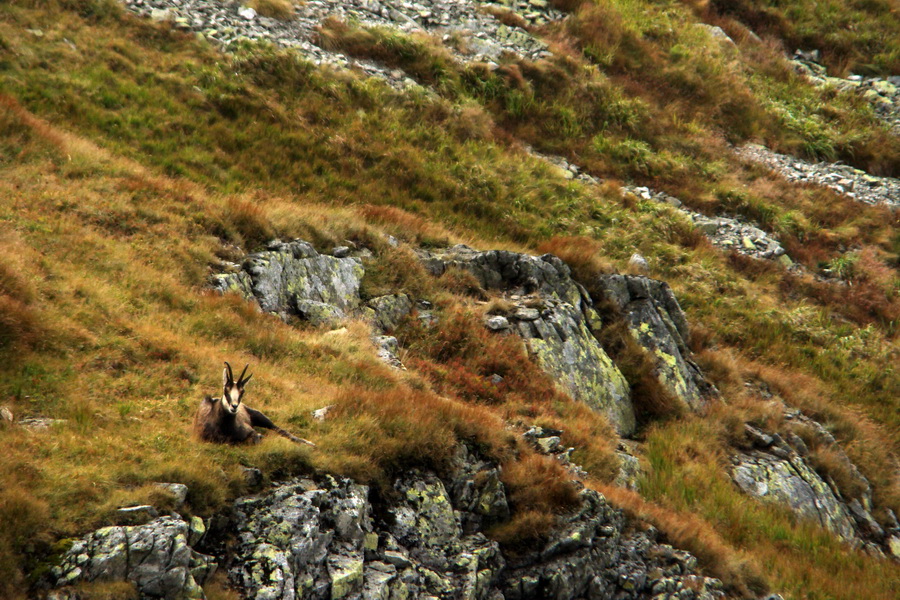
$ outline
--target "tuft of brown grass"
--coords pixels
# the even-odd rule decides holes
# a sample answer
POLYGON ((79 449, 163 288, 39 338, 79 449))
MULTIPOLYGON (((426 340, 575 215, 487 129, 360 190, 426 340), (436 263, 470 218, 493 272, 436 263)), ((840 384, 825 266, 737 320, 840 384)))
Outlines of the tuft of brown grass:
POLYGON ((505 551, 512 554, 523 553, 528 550, 536 549, 542 543, 546 542, 557 522, 558 517, 553 514, 537 510, 522 510, 514 513, 509 521, 492 527, 486 532, 489 537, 499 543, 505 551))
POLYGON ((379 225, 388 233, 399 239, 418 246, 426 247, 445 247, 459 240, 440 225, 398 207, 382 205, 365 204, 359 207, 358 211, 366 220, 379 225))
POLYGON ((274 229, 268 219, 264 210, 257 204, 248 199, 233 196, 226 199, 217 228, 220 236, 229 241, 248 251, 256 250, 275 237, 274 229))
POLYGON ((439 280, 443 287, 450 292, 458 295, 470 297, 479 300, 486 300, 488 297, 487 292, 482 288, 478 278, 465 268, 452 265, 441 274, 439 280))
POLYGON ((633 517, 652 524, 663 533, 669 542, 692 553, 699 561, 704 571, 720 579, 731 592, 746 598, 757 596, 768 592, 769 584, 756 566, 723 539, 710 524, 695 515, 671 510, 644 500, 639 494, 623 488, 592 483, 593 488, 602 493, 614 504, 633 517))
POLYGON ((553 254, 563 260, 571 270, 574 279, 591 291, 591 285, 596 279, 598 275, 616 272, 616 270, 612 262, 604 256, 603 245, 599 242, 586 237, 567 237, 555 236, 539 245, 538 249, 540 252, 553 254))
POLYGON ((625 322, 606 323, 599 334, 599 339, 603 347, 615 363, 629 384, 636 418, 639 424, 646 424, 657 420, 673 418, 684 414, 685 406, 660 380, 657 373, 656 358, 637 342, 625 322))
POLYGON ((262 16, 282 20, 287 20, 293 17, 294 13, 294 4, 292 0, 248 0, 246 6, 254 9, 262 16))
POLYGON ((78 598, 86 600, 138 600, 140 596, 136 587, 132 582, 124 581, 97 581, 93 582, 81 583, 74 588, 78 598))
POLYGON ((577 507, 580 501, 577 488, 571 481, 571 476, 561 464, 552 457, 540 455, 534 452, 529 452, 517 460, 505 463, 502 475, 503 482, 509 487, 509 499, 513 507, 519 507, 559 514, 569 511, 577 507))

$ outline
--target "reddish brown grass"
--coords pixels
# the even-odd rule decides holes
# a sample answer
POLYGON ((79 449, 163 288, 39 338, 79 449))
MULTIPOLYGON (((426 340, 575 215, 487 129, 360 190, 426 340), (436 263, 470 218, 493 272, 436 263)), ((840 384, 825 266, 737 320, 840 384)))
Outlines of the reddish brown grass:
POLYGON ((660 530, 673 545, 687 550, 696 556, 705 571, 720 579, 731 591, 744 597, 748 597, 764 593, 768 586, 754 565, 744 558, 716 532, 710 524, 693 515, 673 511, 646 501, 636 493, 622 488, 594 483, 590 486, 601 492, 614 504, 632 516, 652 524, 660 530))

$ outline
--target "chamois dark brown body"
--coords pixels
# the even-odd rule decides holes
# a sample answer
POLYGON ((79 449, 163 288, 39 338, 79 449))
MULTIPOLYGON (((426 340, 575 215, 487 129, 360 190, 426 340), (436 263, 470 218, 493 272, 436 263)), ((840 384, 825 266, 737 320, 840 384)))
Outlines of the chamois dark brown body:
POLYGON ((280 435, 298 443, 313 444, 295 436, 277 426, 261 412, 246 406, 241 402, 245 386, 252 376, 244 377, 249 365, 245 367, 237 381, 234 380, 230 365, 226 361, 223 376, 223 394, 221 398, 206 397, 201 403, 195 416, 193 427, 194 433, 199 439, 210 442, 235 444, 259 442, 262 437, 253 427, 259 427, 273 430, 280 435))
POLYGON ((254 443, 261 439, 261 435, 254 429, 250 409, 242 404, 238 408, 236 413, 232 415, 223 408, 220 399, 208 397, 202 401, 195 416, 193 427, 194 433, 199 439, 210 442, 236 444, 247 442, 254 443))

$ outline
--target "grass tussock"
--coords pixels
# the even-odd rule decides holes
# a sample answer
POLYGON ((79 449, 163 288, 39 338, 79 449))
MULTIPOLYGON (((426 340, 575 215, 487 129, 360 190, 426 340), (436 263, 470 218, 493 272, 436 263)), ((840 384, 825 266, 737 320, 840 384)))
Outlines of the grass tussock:
POLYGON ((255 10, 262 16, 282 20, 288 20, 294 15, 294 2, 291 0, 249 0, 246 5, 255 10))

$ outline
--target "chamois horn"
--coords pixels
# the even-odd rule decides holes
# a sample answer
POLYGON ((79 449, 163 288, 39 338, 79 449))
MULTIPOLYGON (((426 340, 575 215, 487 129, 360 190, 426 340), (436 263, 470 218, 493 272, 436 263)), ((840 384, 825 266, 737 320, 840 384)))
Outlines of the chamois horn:
POLYGON ((245 379, 244 380, 244 376, 249 366, 249 363, 245 365, 245 366, 239 378, 237 383, 238 387, 242 387, 244 385, 252 378, 252 374, 245 379))

